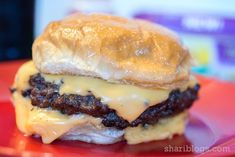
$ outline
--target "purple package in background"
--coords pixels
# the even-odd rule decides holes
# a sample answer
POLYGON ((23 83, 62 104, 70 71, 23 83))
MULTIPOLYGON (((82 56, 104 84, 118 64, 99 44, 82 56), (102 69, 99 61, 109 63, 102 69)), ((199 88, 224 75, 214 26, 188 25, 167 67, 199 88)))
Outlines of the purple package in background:
POLYGON ((164 25, 173 30, 179 33, 185 43, 190 49, 194 57, 197 61, 198 65, 192 69, 193 71, 201 74, 214 76, 219 77, 223 79, 235 81, 235 18, 221 17, 209 15, 195 14, 177 15, 158 13, 152 13, 141 11, 142 12, 137 12, 133 15, 135 18, 139 18, 147 20, 164 25), (195 42, 198 44, 195 46, 195 42), (201 45, 203 47, 200 49, 201 45))

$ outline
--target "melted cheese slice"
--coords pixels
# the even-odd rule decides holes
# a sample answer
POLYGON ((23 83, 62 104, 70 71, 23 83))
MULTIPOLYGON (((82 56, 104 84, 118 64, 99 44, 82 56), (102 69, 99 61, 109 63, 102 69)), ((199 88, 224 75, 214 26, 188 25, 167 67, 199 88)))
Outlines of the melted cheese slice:
MULTIPOLYGON (((115 84, 96 78, 86 77, 82 76, 62 75, 56 75, 42 74, 46 81, 55 83, 59 83, 63 82, 60 87, 60 94, 74 94, 85 95, 89 94, 89 91, 93 93, 96 97, 101 98, 102 103, 106 104, 110 108, 116 110, 117 114, 130 122, 134 120, 149 107, 162 102, 167 99, 171 90, 161 89, 151 89, 143 88, 131 85, 119 84, 115 84)), ((17 77, 15 81, 17 85, 17 89, 23 90, 29 88, 28 81, 30 76, 38 72, 35 67, 32 61, 30 61, 22 66, 19 70, 17 77)), ((196 84, 194 81, 188 81, 190 82, 183 87, 182 86, 182 90, 185 90, 189 86, 196 84)))
POLYGON ((129 127, 125 129, 125 133, 124 136, 127 141, 128 144, 135 144, 157 140, 161 140, 169 138, 172 138, 173 135, 178 134, 178 135, 183 134, 183 133, 185 129, 185 123, 188 113, 187 111, 183 111, 185 112, 179 114, 175 116, 162 119, 159 120, 158 123, 144 127, 141 125, 140 125, 136 127, 129 127))
POLYGON ((92 124, 95 126, 99 126, 101 123, 101 119, 90 116, 84 114, 80 114, 72 116, 70 116, 64 115, 56 111, 36 107, 32 107, 30 99, 24 98, 18 91, 13 93, 13 95, 15 107, 16 119, 17 126, 21 132, 23 132, 27 135, 37 134, 41 136, 42 138, 43 143, 50 143, 61 136, 66 133, 71 129, 79 125, 80 126, 84 126, 88 124, 92 124))

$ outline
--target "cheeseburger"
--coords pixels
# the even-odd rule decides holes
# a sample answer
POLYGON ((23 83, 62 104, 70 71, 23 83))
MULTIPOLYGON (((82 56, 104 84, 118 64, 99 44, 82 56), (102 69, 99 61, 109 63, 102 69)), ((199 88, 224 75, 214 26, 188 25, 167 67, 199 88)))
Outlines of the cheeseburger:
POLYGON ((27 135, 39 135, 44 143, 50 143, 57 139, 66 140, 76 140, 99 144, 111 144, 119 141, 126 140, 128 144, 133 144, 170 138, 174 135, 183 133, 189 109, 198 96, 199 85, 194 77, 190 74, 191 58, 189 51, 184 47, 175 33, 157 24, 135 19, 129 19, 103 14, 74 14, 60 21, 50 23, 45 30, 35 41, 32 48, 33 60, 22 65, 16 75, 12 92, 15 109, 17 125, 20 131, 27 135))

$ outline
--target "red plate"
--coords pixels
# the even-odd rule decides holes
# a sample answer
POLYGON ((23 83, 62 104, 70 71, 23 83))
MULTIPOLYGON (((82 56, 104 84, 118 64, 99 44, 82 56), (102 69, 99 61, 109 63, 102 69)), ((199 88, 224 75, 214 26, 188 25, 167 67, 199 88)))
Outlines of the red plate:
POLYGON ((117 157, 122 156, 134 157, 143 156, 157 156, 155 155, 166 156, 178 155, 185 156, 216 156, 235 155, 235 84, 218 81, 198 76, 202 87, 199 94, 200 98, 190 110, 190 117, 184 136, 175 136, 173 139, 136 145, 128 145, 124 142, 111 145, 101 145, 89 144, 81 142, 67 141, 56 141, 49 145, 42 144, 40 140, 32 137, 26 137, 16 129, 14 109, 10 100, 10 95, 8 88, 12 82, 16 71, 19 66, 24 61, 18 61, 16 62, 0 63, 0 146, 0 156, 4 155, 9 156, 82 156, 86 157, 91 156, 101 157, 106 156, 113 156, 117 157))

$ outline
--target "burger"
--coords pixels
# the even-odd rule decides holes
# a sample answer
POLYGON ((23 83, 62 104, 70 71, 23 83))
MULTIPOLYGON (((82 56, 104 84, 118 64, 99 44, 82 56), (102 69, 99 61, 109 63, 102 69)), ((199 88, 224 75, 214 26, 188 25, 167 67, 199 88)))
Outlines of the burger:
POLYGON ((192 64, 192 58, 187 48, 184 47, 175 33, 160 25, 137 19, 129 19, 103 14, 74 14, 62 20, 50 23, 43 32, 34 42, 32 48, 32 60, 22 65, 17 72, 12 89, 12 93, 16 116, 16 122, 18 129, 26 135, 36 135, 41 137, 43 143, 50 143, 57 139, 66 140, 75 140, 99 144, 110 144, 124 140, 129 144, 133 144, 170 138, 176 134, 183 134, 189 109, 198 96, 199 84, 189 71, 192 64))

